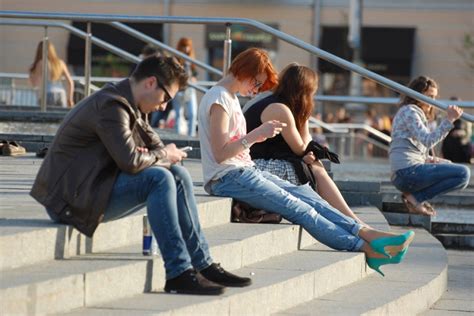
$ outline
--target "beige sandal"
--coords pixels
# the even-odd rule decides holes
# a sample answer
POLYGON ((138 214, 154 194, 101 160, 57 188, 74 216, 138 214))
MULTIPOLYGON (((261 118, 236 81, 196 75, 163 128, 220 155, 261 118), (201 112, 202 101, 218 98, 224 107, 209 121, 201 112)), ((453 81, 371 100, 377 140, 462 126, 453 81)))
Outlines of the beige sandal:
POLYGON ((27 154, 25 148, 21 146, 15 141, 9 141, 5 144, 3 144, 2 149, 2 154, 5 156, 15 156, 27 154))
POLYGON ((416 205, 415 205, 408 200, 404 194, 402 194, 401 197, 403 202, 407 208, 408 209, 408 213, 413 214, 428 216, 432 216, 436 214, 436 213, 432 207, 431 208, 427 207, 424 203, 420 203, 416 205))
POLYGON ((438 214, 437 213, 437 212, 430 203, 426 202, 423 202, 423 204, 427 210, 433 214, 434 215, 438 214))

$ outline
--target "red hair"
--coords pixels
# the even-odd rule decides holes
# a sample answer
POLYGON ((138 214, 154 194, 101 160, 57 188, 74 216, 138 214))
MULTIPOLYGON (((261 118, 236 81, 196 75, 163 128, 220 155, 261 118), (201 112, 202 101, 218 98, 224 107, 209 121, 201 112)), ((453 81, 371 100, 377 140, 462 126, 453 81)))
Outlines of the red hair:
POLYGON ((267 77, 266 81, 263 84, 259 91, 264 91, 272 89, 278 82, 278 77, 276 72, 266 51, 256 48, 249 48, 235 57, 228 71, 233 74, 239 81, 243 81, 247 79, 253 78, 262 73, 266 73, 267 77))

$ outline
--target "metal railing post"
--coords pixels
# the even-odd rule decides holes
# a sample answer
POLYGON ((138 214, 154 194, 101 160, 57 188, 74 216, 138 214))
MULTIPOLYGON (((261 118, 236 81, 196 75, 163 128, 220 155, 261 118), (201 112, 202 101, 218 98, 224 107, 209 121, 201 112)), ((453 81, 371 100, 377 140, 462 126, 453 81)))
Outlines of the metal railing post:
POLYGON ((231 51, 232 47, 231 32, 231 24, 227 22, 226 27, 226 38, 224 42, 223 64, 223 76, 226 76, 231 62, 231 51))
POLYGON ((349 134, 349 155, 350 159, 354 159, 355 153, 355 147, 356 143, 355 138, 355 134, 354 130, 351 130, 349 134))
POLYGON ((41 100, 40 109, 42 112, 46 112, 47 106, 47 88, 49 76, 48 73, 48 45, 49 41, 48 34, 48 27, 44 27, 44 34, 42 52, 42 77, 41 96, 41 100))
POLYGON ((368 157, 368 149, 369 143, 363 143, 362 146, 362 158, 365 159, 368 157))
POLYGON ((85 41, 85 55, 84 74, 84 78, 85 82, 84 93, 85 97, 88 97, 90 95, 91 75, 91 48, 92 40, 91 27, 91 22, 87 22, 87 33, 85 41))
POLYGON ((345 151, 345 137, 340 137, 340 138, 337 143, 338 145, 338 153, 344 157, 346 156, 345 151))

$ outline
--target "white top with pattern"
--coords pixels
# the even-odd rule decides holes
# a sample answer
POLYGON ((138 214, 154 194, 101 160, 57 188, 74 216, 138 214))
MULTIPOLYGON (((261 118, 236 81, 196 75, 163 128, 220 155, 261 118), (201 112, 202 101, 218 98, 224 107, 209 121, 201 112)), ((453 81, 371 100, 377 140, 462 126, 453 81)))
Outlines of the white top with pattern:
POLYGON ((238 141, 246 135, 246 124, 237 95, 231 93, 225 88, 221 86, 214 86, 204 95, 200 102, 198 119, 201 156, 203 170, 204 186, 205 190, 209 193, 208 185, 211 180, 215 180, 223 176, 231 170, 243 167, 254 166, 250 156, 250 150, 246 149, 236 156, 226 160, 221 163, 217 163, 212 152, 210 141, 210 109, 213 104, 217 104, 221 106, 228 115, 229 121, 229 135, 230 141, 238 141))
POLYGON ((421 108, 413 104, 409 104, 401 107, 398 111, 393 121, 392 134, 392 139, 389 151, 390 163, 392 172, 410 167, 419 164, 424 164, 428 157, 429 149, 445 138, 454 125, 449 120, 443 119, 440 125, 433 131, 429 131, 427 118, 421 108))

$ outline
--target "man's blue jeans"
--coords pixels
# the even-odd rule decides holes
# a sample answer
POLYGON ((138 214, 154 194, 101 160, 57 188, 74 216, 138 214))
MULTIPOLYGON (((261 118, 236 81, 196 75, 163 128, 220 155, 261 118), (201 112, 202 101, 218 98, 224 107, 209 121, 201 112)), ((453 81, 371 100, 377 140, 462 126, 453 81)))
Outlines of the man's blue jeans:
POLYGON ((137 211, 146 205, 150 224, 157 241, 164 263, 167 279, 173 278, 193 267, 199 271, 209 266, 212 262, 209 252, 208 244, 201 230, 191 177, 186 169, 173 164, 169 170, 163 167, 150 167, 136 174, 129 174, 122 172, 118 175, 107 207, 104 216, 104 222, 121 218, 129 215, 137 211))
POLYGON ((470 168, 459 164, 443 163, 438 164, 421 164, 398 170, 392 176, 392 182, 395 187, 402 192, 411 193, 419 203, 427 201, 438 195, 452 191, 465 188, 468 185, 470 177, 470 168))
POLYGON ((254 207, 280 214, 286 219, 293 223, 300 225, 316 239, 326 245, 336 250, 359 251, 365 241, 358 237, 358 233, 362 226, 332 207, 324 200, 308 185, 297 186, 279 178, 265 171, 261 171, 252 167, 246 167, 232 170, 219 179, 212 182, 210 188, 213 195, 231 197, 244 202, 254 207))

